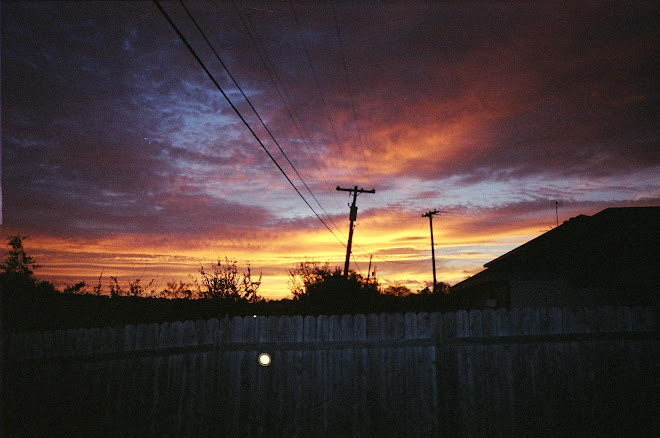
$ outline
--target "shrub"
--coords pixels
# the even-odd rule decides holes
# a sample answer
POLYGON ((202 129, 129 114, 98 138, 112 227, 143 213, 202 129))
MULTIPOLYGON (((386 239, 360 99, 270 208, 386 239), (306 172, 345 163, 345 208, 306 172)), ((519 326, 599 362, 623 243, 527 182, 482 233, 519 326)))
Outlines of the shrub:
POLYGON ((247 265, 247 272, 242 274, 238 272, 236 261, 225 258, 224 264, 219 260, 213 266, 213 272, 205 271, 204 267, 201 267, 200 272, 202 279, 202 287, 207 290, 201 291, 203 298, 220 299, 235 302, 254 302, 259 301, 258 290, 261 283, 261 273, 257 281, 252 280, 250 264, 247 265))

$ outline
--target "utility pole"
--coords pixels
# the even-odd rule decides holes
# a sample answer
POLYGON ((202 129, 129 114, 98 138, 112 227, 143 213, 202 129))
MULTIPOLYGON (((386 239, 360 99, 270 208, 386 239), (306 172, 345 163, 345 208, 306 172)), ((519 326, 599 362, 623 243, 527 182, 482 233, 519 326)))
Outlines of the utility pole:
POLYGON ((347 246, 347 250, 345 263, 344 270, 344 278, 348 278, 349 264, 351 252, 353 231, 354 227, 354 222, 357 217, 357 212, 356 199, 359 193, 369 193, 374 194, 376 190, 365 190, 356 186, 353 188, 342 188, 337 186, 336 191, 348 191, 349 193, 353 193, 353 199, 349 216, 350 222, 349 234, 347 246))
POLYGON ((368 270, 367 284, 369 284, 371 273, 372 258, 373 256, 374 255, 370 254, 370 258, 368 270))
POLYGON ((432 255, 433 277, 433 292, 435 292, 437 286, 436 273, 435 255, 434 248, 434 240, 433 233, 432 218, 434 214, 445 213, 440 211, 436 210, 430 211, 422 215, 422 217, 428 217, 430 224, 431 239, 432 255))

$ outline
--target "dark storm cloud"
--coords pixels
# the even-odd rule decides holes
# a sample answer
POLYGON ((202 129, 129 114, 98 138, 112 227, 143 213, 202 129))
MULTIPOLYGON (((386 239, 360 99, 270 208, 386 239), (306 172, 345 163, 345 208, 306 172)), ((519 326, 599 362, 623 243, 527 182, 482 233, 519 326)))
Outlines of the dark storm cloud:
MULTIPOLYGON (((658 98, 658 27, 653 24, 658 10, 649 5, 582 3, 566 8, 540 3, 510 4, 492 3, 434 4, 361 8, 344 5, 339 11, 345 43, 345 55, 359 106, 358 112, 365 132, 383 133, 367 139, 373 158, 382 160, 388 177, 407 174, 427 178, 442 178, 460 173, 469 181, 488 179, 493 172, 498 179, 552 173, 558 176, 602 176, 652 168, 660 163, 656 115, 660 109, 658 98), (423 157, 405 159, 407 150, 454 125, 463 128, 446 147, 429 139, 423 157), (399 152, 388 162, 394 148, 399 152)), ((347 95, 340 66, 329 64, 341 56, 336 42, 327 39, 323 50, 315 50, 325 84, 347 95)), ((328 36, 332 33, 332 20, 320 26, 329 10, 317 7, 298 15, 309 26, 319 25, 328 36)), ((337 107, 350 122, 350 110, 337 107)), ((380 165, 372 163, 376 174, 380 165)))
POLYGON ((264 208, 244 206, 228 200, 209 196, 205 182, 219 174, 242 173, 240 167, 246 164, 261 165, 265 156, 247 153, 242 140, 234 134, 219 135, 227 126, 222 117, 230 113, 218 95, 199 85, 208 81, 190 59, 151 3, 82 3, 3 3, 2 66, 2 96, 5 221, 7 225, 28 232, 40 231, 60 235, 83 233, 88 235, 112 232, 182 232, 184 228, 218 229, 218 224, 225 226, 265 222, 269 218, 264 208), (214 119, 217 125, 192 136, 183 132, 192 125, 211 123, 203 117, 214 119), (195 142, 196 148, 174 147, 171 139, 178 134, 183 147, 195 142))

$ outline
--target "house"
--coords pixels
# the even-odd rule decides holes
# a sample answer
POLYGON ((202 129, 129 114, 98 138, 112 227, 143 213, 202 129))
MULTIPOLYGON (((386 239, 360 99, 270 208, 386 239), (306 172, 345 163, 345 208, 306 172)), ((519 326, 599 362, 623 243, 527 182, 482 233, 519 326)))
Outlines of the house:
POLYGON ((657 290, 660 285, 660 207, 631 207, 627 208, 608 208, 592 216, 581 215, 570 219, 559 226, 497 258, 485 264, 485 270, 453 286, 450 292, 471 307, 533 307, 599 305, 658 305, 657 290))

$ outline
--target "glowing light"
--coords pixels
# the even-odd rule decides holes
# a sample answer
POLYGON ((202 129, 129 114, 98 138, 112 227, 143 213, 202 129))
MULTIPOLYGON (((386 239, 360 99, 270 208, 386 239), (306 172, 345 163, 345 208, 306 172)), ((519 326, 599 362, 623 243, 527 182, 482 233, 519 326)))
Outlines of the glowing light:
POLYGON ((261 353, 258 358, 258 361, 261 366, 269 366, 271 362, 271 356, 267 353, 261 353))

